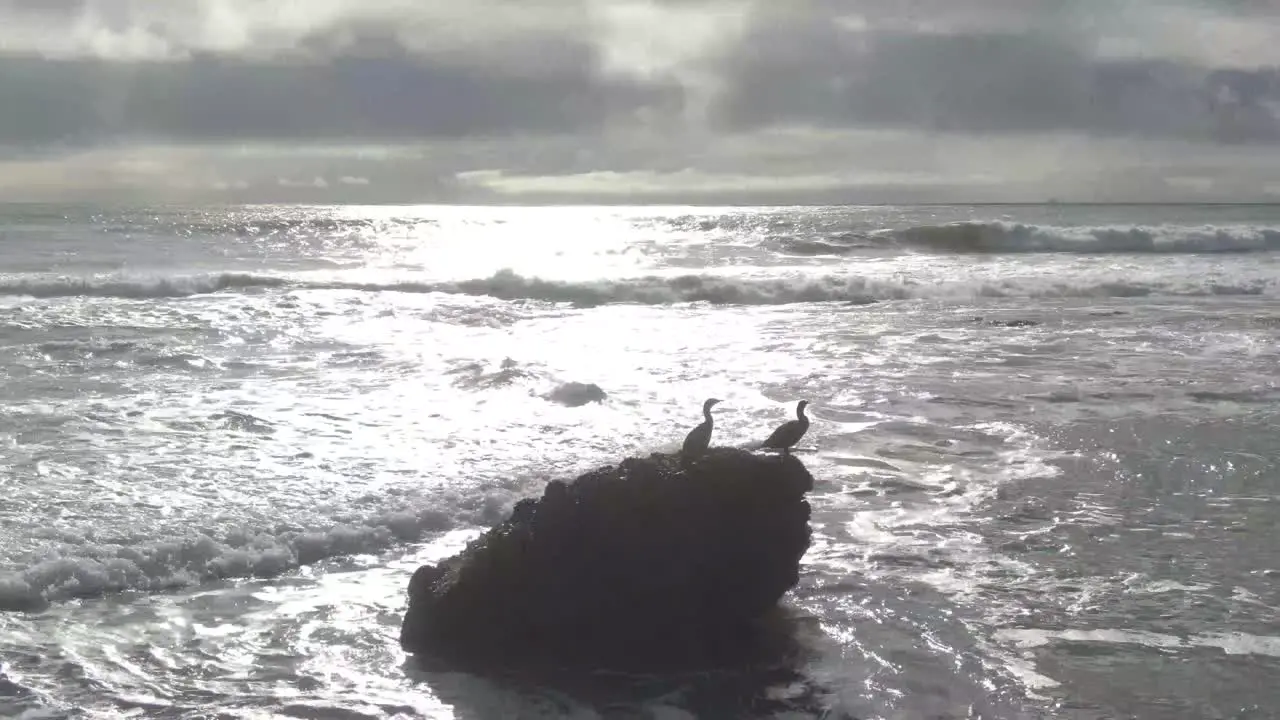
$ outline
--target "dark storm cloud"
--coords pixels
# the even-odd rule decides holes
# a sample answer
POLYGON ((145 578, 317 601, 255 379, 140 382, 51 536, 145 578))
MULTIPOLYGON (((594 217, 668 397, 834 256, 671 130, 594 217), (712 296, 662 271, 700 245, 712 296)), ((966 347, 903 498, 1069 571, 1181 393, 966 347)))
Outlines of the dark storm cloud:
POLYGON ((480 0, 471 8, 440 2, 318 0, 285 5, 257 0, 170 3, 151 0, 77 0, 54 3, 0 0, 0 146, 79 145, 114 142, 281 140, 424 139, 492 135, 590 133, 644 108, 662 108, 681 101, 670 80, 603 71, 601 47, 585 34, 581 2, 480 0))
POLYGON ((744 41, 756 50, 726 66, 728 90, 718 118, 728 126, 740 129, 787 123, 808 123, 838 127, 903 127, 984 134, 1073 131, 1100 135, 1171 136, 1223 141, 1280 140, 1280 114, 1268 103, 1280 103, 1280 77, 1273 68, 1215 69, 1180 59, 1095 57, 1080 40, 1045 27, 1016 32, 975 32, 952 33, 852 30, 824 19, 810 18, 803 22, 761 24, 744 41))
POLYGON ((1180 0, 473 0, 0 0, 0 193, 7 197, 160 197, 420 201, 608 199, 875 201, 1069 198, 1116 199, 1280 197, 1280 160, 1252 145, 1280 142, 1280 19, 1271 3, 1180 0))
POLYGON ((980 134, 1070 132, 1108 136, 1177 137, 1230 142, 1280 139, 1280 81, 1255 58, 1241 56, 1244 65, 1218 66, 1276 19, 1248 3, 1214 7, 1183 3, 1008 0, 753 3, 749 0, 673 0, 647 5, 615 0, 478 1, 476 5, 390 0, 318 0, 310 6, 284 6, 251 0, 174 4, 143 0, 6 0, 0 8, 0 127, 0 144, 96 143, 121 140, 400 139, 529 134, 591 134, 641 118, 650 123, 709 122, 713 130, 737 131, 791 124, 857 128, 903 128, 980 134), (1125 47, 1128 54, 1103 53, 1110 46, 1125 47))
POLYGON ((102 62, 80 59, 54 61, 21 57, 0 58, 0 143, 19 145, 121 139, 163 140, 350 139, 405 139, 524 133, 593 133, 613 117, 679 100, 672 88, 620 78, 603 81, 591 75, 589 62, 574 70, 523 76, 491 69, 428 63, 404 54, 380 57, 338 57, 321 64, 254 62, 213 56, 177 62, 102 62))

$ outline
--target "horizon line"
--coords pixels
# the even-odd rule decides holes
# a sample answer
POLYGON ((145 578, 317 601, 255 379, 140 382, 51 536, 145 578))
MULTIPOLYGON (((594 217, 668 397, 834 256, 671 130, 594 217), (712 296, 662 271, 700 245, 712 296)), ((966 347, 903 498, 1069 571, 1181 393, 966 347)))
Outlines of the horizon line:
POLYGON ((377 206, 515 208, 589 208, 594 207, 617 208, 672 207, 712 208, 786 208, 927 207, 1208 207, 1259 207, 1280 206, 1280 200, 1232 201, 1082 201, 1060 200, 1028 201, 966 201, 848 202, 839 203, 821 202, 764 203, 756 202, 553 202, 542 201, 524 202, 460 202, 387 200, 383 201, 254 201, 232 200, 183 201, 163 200, 152 203, 135 199, 105 199, 99 200, 18 200, 0 199, 0 206, 49 206, 104 205, 163 206, 248 207, 283 206, 307 207, 326 206, 377 206))

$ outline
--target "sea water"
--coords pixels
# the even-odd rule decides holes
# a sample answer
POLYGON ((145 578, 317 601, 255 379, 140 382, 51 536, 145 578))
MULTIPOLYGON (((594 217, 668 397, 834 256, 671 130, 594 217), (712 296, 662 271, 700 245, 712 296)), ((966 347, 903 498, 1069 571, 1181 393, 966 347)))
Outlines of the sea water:
POLYGON ((21 717, 424 718, 548 717, 1259 718, 1280 716, 1280 482, 1276 417, 1280 402, 1280 207, 1027 206, 707 208, 181 207, 0 206, 0 715, 21 717), (396 642, 408 578, 417 565, 451 554, 545 484, 630 455, 676 448, 708 397, 721 397, 713 443, 735 445, 761 439, 806 398, 813 423, 799 454, 814 474, 813 543, 786 607, 810 654, 787 678, 712 673, 680 678, 584 676, 557 688, 408 662, 396 642), (598 384, 606 401, 569 408, 550 393, 569 382, 598 384))

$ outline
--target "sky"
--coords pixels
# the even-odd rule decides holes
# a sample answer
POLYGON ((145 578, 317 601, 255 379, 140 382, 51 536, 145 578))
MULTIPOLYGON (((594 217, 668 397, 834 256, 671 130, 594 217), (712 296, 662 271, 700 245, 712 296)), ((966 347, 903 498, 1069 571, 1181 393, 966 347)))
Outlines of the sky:
POLYGON ((1280 1, 1263 0, 468 0, 0 0, 0 199, 37 201, 735 204, 1098 201, 1167 202, 1280 201, 1280 1))

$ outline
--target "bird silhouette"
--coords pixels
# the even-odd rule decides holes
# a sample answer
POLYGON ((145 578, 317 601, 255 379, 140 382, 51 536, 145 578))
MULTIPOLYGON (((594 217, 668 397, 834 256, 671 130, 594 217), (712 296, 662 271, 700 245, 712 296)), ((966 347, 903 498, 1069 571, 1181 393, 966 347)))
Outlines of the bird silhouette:
POLYGON ((682 454, 689 458, 695 457, 705 452, 709 446, 713 427, 713 419, 711 413, 711 408, 722 400, 711 398, 705 401, 703 407, 704 421, 689 432, 684 440, 682 448, 682 454))
POLYGON ((789 454, 790 449, 803 437, 809 428, 810 422, 804 413, 808 400, 801 400, 797 405, 796 410, 797 418, 784 423, 776 428, 761 446, 762 448, 779 449, 785 454, 789 454))

